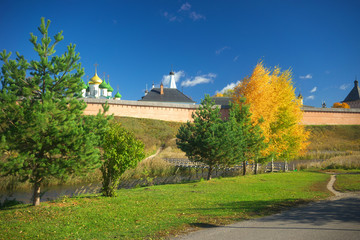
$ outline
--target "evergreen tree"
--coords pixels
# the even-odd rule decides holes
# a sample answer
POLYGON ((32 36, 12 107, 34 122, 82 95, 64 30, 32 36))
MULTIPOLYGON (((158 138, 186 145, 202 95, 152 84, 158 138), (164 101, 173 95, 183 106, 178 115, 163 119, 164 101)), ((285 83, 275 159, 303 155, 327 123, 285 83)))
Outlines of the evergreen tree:
POLYGON ((177 135, 177 141, 176 141, 178 148, 185 152, 187 157, 192 161, 197 162, 201 162, 208 165, 209 170, 207 179, 210 180, 212 172, 215 166, 231 163, 233 160, 232 155, 233 149, 229 143, 234 142, 234 134, 231 132, 228 124, 224 124, 224 122, 221 118, 219 107, 214 107, 214 103, 208 94, 206 95, 198 109, 192 114, 193 122, 188 122, 180 127, 177 135))
POLYGON ((243 175, 247 174, 246 173, 246 165, 247 161, 252 160, 255 164, 255 173, 257 173, 257 169, 258 163, 263 163, 266 159, 262 157, 261 152, 268 146, 264 141, 265 139, 262 133, 261 129, 258 124, 252 124, 251 118, 250 105, 245 103, 245 98, 242 98, 238 101, 243 104, 241 105, 232 102, 230 110, 229 121, 232 127, 232 131, 236 134, 235 136, 236 142, 230 143, 232 148, 234 148, 234 156, 233 156, 235 163, 243 163, 243 175))
POLYGON ((41 36, 40 42, 37 42, 37 37, 31 33, 31 41, 40 60, 28 61, 18 53, 15 60, 10 60, 11 53, 4 51, 0 53, 0 58, 3 62, 1 76, 2 87, 0 91, 0 122, 1 142, 0 146, 5 158, 0 164, 0 170, 3 175, 19 175, 23 181, 29 180, 34 186, 33 205, 40 205, 40 185, 47 177, 65 177, 70 174, 89 171, 100 166, 99 151, 95 145, 97 141, 94 131, 88 134, 82 114, 86 104, 78 98, 81 97, 81 78, 84 72, 79 61, 79 54, 75 52, 75 45, 70 44, 67 48, 67 52, 60 56, 53 56, 55 52, 55 46, 63 39, 62 31, 55 35, 53 45, 48 35, 49 21, 42 18, 39 29, 41 36))

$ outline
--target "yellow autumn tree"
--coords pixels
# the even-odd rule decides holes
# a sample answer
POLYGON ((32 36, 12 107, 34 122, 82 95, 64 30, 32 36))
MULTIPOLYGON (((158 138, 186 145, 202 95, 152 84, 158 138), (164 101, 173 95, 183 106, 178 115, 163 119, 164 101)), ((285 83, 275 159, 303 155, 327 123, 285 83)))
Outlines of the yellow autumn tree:
POLYGON ((292 80, 292 75, 290 70, 282 71, 276 67, 272 70, 265 67, 262 62, 259 62, 254 69, 250 77, 245 77, 240 85, 236 86, 234 90, 233 101, 241 105, 240 97, 246 97, 245 104, 250 104, 250 110, 253 124, 257 124, 261 118, 262 119, 259 123, 269 147, 263 153, 264 157, 272 154, 279 159, 287 159, 292 158, 300 154, 305 150, 307 145, 308 133, 300 123, 302 119, 301 102, 296 98, 292 80))
POLYGON ((345 108, 349 109, 351 107, 346 103, 344 102, 342 103, 337 102, 333 104, 332 108, 345 108))
POLYGON ((234 90, 235 89, 227 89, 222 92, 224 93, 219 92, 214 95, 214 97, 232 97, 234 90))

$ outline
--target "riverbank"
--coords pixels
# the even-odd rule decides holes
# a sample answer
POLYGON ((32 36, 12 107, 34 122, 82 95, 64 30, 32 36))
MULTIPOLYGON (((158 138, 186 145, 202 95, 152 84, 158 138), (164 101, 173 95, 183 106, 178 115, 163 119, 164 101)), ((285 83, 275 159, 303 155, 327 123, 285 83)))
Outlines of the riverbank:
POLYGON ((28 205, 17 205, 0 211, 0 225, 1 239, 79 239, 108 239, 112 238, 129 239, 150 239, 173 235, 191 228, 201 227, 207 224, 220 225, 270 214, 279 211, 284 208, 306 202, 329 197, 330 193, 325 189, 330 176, 326 174, 307 172, 292 172, 288 173, 267 174, 217 179, 180 184, 165 185, 131 189, 122 189, 118 191, 118 198, 107 198, 92 194, 43 203, 38 207, 32 207, 28 205))
MULTIPOLYGON (((177 169, 164 161, 163 159, 170 158, 184 158, 185 154, 177 148, 175 138, 177 132, 182 123, 162 121, 158 120, 121 117, 115 117, 114 121, 119 122, 128 130, 134 133, 136 137, 145 143, 145 150, 146 156, 152 155, 161 147, 163 150, 159 155, 151 161, 142 161, 136 169, 127 171, 123 176, 123 180, 134 179, 148 179, 157 177, 174 176, 177 169)), ((339 156, 339 159, 348 156, 359 154, 360 146, 360 126, 356 125, 352 126, 305 126, 311 132, 309 142, 308 153, 301 157, 300 165, 295 164, 295 168, 300 169, 307 169, 309 164, 305 159, 314 160, 319 160, 330 159, 339 156)), ((82 176, 73 175, 66 179, 60 179, 50 178, 43 182, 42 189, 62 187, 61 186, 85 186, 91 183, 101 183, 101 171, 98 169, 94 171, 82 176)), ((4 195, 10 192, 32 190, 32 185, 27 182, 20 182, 19 178, 11 176, 0 177, 0 195, 4 195)))

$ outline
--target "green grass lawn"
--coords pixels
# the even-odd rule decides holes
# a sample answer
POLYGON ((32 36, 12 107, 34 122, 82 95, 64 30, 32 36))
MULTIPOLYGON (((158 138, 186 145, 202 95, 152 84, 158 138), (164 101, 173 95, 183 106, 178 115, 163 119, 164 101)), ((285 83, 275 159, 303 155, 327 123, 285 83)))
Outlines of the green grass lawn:
POLYGON ((360 191, 360 174, 341 174, 343 175, 338 175, 336 176, 335 189, 342 192, 351 191, 360 191))
POLYGON ((325 189, 330 176, 326 174, 309 172, 291 172, 285 173, 254 175, 242 177, 215 179, 208 181, 166 185, 132 189, 122 189, 118 191, 118 198, 108 198, 92 195, 64 199, 53 202, 46 202, 37 207, 32 207, 28 205, 17 205, 0 211, 0 239, 109 239, 113 238, 122 239, 158 239, 162 237, 176 234, 190 227, 199 227, 209 224, 219 225, 265 215, 277 212, 286 207, 314 200, 328 197, 330 193, 325 189))

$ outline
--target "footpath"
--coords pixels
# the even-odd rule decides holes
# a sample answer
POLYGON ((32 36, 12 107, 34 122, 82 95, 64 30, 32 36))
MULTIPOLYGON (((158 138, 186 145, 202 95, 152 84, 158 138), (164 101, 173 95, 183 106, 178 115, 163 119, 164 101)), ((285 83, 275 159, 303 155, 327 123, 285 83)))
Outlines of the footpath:
POLYGON ((360 239, 360 192, 350 193, 342 193, 335 190, 333 186, 337 176, 332 175, 327 187, 334 195, 326 200, 312 203, 308 205, 290 209, 281 213, 266 217, 253 220, 244 221, 229 225, 202 230, 194 232, 174 238, 174 240, 227 240, 238 239, 255 240, 259 239, 276 240, 299 240, 306 239, 329 240, 345 239, 348 240, 356 240, 360 239))

